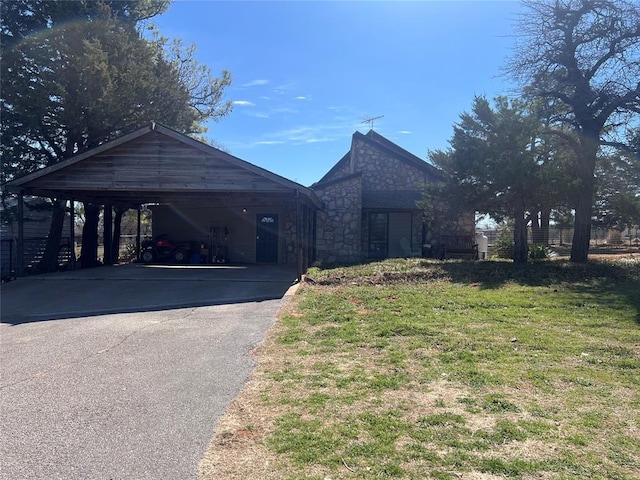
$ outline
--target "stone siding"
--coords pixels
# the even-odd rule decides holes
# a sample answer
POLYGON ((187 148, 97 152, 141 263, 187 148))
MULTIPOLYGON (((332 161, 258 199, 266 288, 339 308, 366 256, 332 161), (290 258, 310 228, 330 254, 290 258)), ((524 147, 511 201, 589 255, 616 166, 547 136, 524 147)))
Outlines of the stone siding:
POLYGON ((362 260, 361 249, 361 233, 362 193, 361 178, 358 176, 349 178, 344 181, 331 182, 327 185, 317 185, 313 187, 315 192, 324 204, 324 210, 318 212, 316 228, 316 240, 317 258, 322 262, 328 264, 356 263, 362 260))
POLYGON ((370 212, 384 212, 394 216, 394 222, 400 222, 402 228, 389 233, 389 254, 398 255, 398 242, 405 238, 410 241, 410 250, 403 249, 403 254, 421 257, 423 244, 423 225, 422 212, 410 198, 428 182, 434 181, 433 177, 414 157, 398 158, 404 156, 402 152, 394 151, 375 139, 354 134, 350 150, 323 179, 321 183, 312 187, 325 205, 324 210, 317 214, 317 258, 324 263, 354 263, 368 259, 369 249, 368 216, 370 212))
POLYGON ((279 263, 296 264, 297 258, 295 246, 296 244, 296 212, 295 207, 286 209, 283 212, 280 229, 280 240, 279 263))
POLYGON ((413 166, 374 146, 354 137, 352 144, 352 161, 354 165, 353 171, 362 173, 362 183, 364 191, 391 191, 420 189, 429 179, 425 172, 413 166))

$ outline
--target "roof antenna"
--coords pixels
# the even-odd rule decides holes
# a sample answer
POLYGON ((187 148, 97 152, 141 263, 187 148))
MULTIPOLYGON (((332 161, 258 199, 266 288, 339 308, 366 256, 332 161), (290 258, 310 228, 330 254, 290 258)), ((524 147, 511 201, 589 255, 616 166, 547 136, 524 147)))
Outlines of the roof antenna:
POLYGON ((365 117, 363 121, 361 123, 363 124, 368 123, 371 131, 373 130, 374 121, 378 119, 380 119, 384 117, 384 115, 380 115, 382 116, 372 117, 365 117))

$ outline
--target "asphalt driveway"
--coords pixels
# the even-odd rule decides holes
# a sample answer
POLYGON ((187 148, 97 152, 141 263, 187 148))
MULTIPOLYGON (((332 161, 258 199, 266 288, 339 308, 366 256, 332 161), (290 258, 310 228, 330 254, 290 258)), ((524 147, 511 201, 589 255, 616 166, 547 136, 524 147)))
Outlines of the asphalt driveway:
POLYGON ((208 445, 217 419, 243 386, 254 365, 250 351, 262 341, 295 277, 295 270, 280 267, 210 268, 169 268, 137 266, 111 267, 22 279, 2 286, 2 322, 0 329, 0 479, 60 478, 71 479, 196 479, 197 464, 208 445))

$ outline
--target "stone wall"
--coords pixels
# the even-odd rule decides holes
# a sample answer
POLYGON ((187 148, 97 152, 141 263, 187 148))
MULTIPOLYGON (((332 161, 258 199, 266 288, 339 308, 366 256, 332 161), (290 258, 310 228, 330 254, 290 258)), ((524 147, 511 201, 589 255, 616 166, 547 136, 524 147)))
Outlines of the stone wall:
POLYGON ((354 138, 352 144, 352 156, 351 160, 354 164, 354 172, 362 172, 362 183, 364 191, 376 190, 381 191, 415 190, 420 188, 429 180, 426 174, 422 170, 396 158, 383 150, 360 139, 354 138))
POLYGON ((295 246, 296 246, 296 212, 295 208, 290 208, 284 209, 280 226, 279 263, 296 264, 297 258, 295 246))
POLYGON ((360 245, 361 240, 362 186, 360 176, 346 178, 347 179, 314 186, 313 189, 324 204, 325 208, 318 212, 316 228, 316 238, 317 258, 324 264, 349 263, 356 263, 362 260, 360 245))

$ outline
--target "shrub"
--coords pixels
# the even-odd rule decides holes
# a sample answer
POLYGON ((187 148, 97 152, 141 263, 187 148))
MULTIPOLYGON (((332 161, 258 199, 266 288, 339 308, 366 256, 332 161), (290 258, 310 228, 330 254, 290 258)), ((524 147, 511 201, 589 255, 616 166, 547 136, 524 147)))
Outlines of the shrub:
POLYGON ((545 259, 550 257, 551 252, 548 246, 544 244, 534 244, 529 246, 529 259, 534 260, 545 259))
POLYGON ((499 229, 498 234, 496 240, 494 244, 494 248, 498 257, 501 258, 509 259, 513 258, 514 247, 513 232, 514 231, 510 228, 509 227, 499 229))
POLYGON ((618 230, 611 230, 608 235, 608 239, 607 242, 612 245, 621 245, 623 242, 622 236, 622 232, 618 230))

